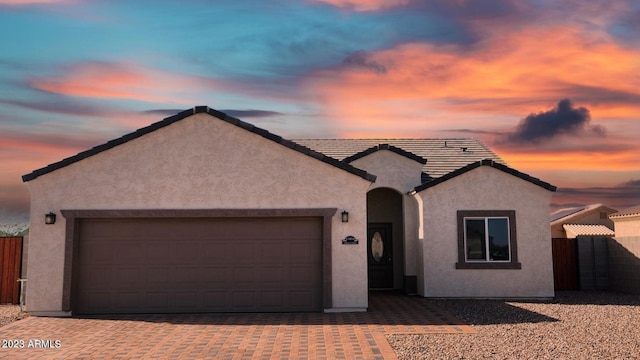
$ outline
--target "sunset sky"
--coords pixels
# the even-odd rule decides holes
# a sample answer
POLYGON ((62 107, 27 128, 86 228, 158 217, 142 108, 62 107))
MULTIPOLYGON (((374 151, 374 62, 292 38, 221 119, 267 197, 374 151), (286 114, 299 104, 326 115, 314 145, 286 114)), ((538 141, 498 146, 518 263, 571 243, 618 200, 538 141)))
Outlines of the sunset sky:
POLYGON ((446 138, 475 137, 485 142, 512 167, 560 187, 553 199, 552 209, 581 204, 602 203, 621 210, 640 203, 640 1, 634 0, 527 0, 183 0, 0 0, 0 221, 28 217, 29 191, 20 176, 196 105, 208 105, 287 138, 332 138, 373 137, 446 138))

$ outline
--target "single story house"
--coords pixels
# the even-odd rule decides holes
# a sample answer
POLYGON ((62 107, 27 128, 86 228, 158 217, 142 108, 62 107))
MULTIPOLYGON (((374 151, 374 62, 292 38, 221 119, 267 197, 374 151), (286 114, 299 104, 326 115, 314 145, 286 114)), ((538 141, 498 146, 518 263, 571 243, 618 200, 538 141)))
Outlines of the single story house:
POLYGON ((640 294, 640 205, 638 205, 610 215, 609 217, 615 224, 615 236, 610 243, 609 250, 610 258, 611 288, 618 291, 622 291, 636 294, 640 294))
POLYGON ((369 289, 399 289, 426 297, 547 298, 554 296, 550 235, 548 219, 550 198, 556 187, 507 166, 496 154, 475 139, 381 139, 289 140, 205 106, 198 106, 23 176, 31 192, 31 240, 29 244, 27 310, 34 315, 66 316, 75 314, 332 311, 366 311, 369 289))

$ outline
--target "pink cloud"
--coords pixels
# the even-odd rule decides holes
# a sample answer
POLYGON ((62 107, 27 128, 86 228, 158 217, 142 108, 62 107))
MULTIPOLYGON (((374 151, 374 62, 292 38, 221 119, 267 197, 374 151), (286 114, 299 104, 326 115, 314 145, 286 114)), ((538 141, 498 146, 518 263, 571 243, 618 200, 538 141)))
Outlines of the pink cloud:
POLYGON ((411 0, 311 0, 313 1, 326 3, 337 7, 351 10, 360 11, 373 11, 385 9, 407 4, 411 0))
POLYGON ((215 88, 214 82, 209 79, 164 72, 129 63, 84 62, 69 67, 59 77, 35 78, 31 79, 29 85, 36 89, 49 92, 71 96, 111 99, 125 99, 142 101, 184 104, 191 104, 194 98, 184 95, 184 91, 211 88, 215 88))
POLYGON ((343 66, 319 71, 306 79, 305 85, 321 102, 328 119, 341 119, 334 124, 344 137, 356 135, 353 130, 366 134, 402 134, 422 129, 426 131, 454 127, 458 117, 468 122, 470 117, 486 120, 480 128, 505 128, 504 121, 506 116, 516 121, 527 114, 544 110, 562 98, 570 97, 592 110, 594 117, 636 118, 640 110, 640 104, 632 98, 640 96, 640 82, 629 79, 640 72, 640 48, 623 48, 600 33, 597 38, 579 28, 563 27, 545 28, 528 28, 517 31, 500 31, 488 29, 485 39, 470 47, 411 43, 376 52, 370 53, 355 66, 343 66), (606 99, 598 95, 607 91, 606 99), (348 126, 342 119, 349 119, 348 126))
POLYGON ((0 6, 4 5, 13 6, 26 6, 33 5, 54 4, 63 4, 76 2, 78 0, 0 0, 0 6))

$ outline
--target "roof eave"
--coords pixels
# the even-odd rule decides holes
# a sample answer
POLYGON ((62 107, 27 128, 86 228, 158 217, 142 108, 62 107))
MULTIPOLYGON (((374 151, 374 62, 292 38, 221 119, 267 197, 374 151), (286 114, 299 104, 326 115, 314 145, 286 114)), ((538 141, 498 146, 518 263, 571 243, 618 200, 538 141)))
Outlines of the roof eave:
POLYGON ((422 184, 416 187, 409 192, 410 194, 414 194, 437 185, 482 166, 488 166, 512 175, 541 187, 547 190, 554 192, 557 190, 557 187, 541 180, 497 162, 491 159, 486 159, 474 162, 467 165, 442 176, 438 178, 422 184))
POLYGON ((349 163, 367 156, 381 150, 387 150, 422 164, 423 165, 427 163, 427 159, 426 159, 415 154, 395 146, 384 143, 383 144, 379 144, 345 158, 342 161, 349 163))

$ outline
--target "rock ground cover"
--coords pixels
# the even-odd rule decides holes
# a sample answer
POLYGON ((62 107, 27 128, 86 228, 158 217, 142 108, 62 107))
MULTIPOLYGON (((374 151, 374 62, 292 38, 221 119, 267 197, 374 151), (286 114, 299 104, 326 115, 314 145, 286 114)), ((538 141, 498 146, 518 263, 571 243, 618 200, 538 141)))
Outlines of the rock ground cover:
POLYGON ((640 359, 640 296, 607 292, 558 292, 555 299, 547 301, 454 300, 429 300, 477 329, 477 334, 386 335, 388 340, 399 359, 640 359))

